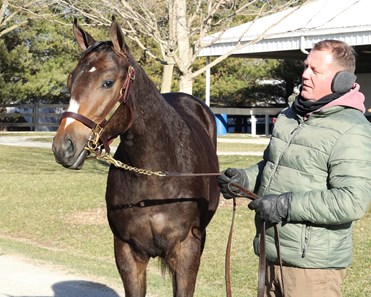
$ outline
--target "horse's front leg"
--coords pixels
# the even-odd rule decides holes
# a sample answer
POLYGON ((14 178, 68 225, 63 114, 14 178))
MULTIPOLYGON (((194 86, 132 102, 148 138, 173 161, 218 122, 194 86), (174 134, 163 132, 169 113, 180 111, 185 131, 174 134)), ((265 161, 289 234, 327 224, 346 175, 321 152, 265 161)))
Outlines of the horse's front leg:
POLYGON ((199 269, 203 244, 205 239, 204 234, 202 235, 198 228, 194 228, 189 233, 187 237, 184 241, 178 243, 174 248, 170 258, 168 259, 168 264, 173 276, 173 297, 192 297, 194 294, 197 275, 199 269))
POLYGON ((148 263, 149 259, 139 261, 134 255, 130 245, 122 241, 114 235, 114 249, 115 255, 116 265, 120 274, 124 287, 126 297, 145 297, 146 293, 146 270, 148 263))

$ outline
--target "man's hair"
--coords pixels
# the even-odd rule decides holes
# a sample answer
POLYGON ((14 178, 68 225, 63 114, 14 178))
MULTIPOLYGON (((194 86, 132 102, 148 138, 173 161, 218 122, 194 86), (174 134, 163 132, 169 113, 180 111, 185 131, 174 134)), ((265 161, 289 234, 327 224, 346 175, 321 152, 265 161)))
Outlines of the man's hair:
POLYGON ((356 53, 354 49, 346 43, 342 41, 336 40, 324 40, 315 44, 313 48, 315 50, 329 50, 332 54, 335 63, 344 70, 354 73, 356 66, 356 53))

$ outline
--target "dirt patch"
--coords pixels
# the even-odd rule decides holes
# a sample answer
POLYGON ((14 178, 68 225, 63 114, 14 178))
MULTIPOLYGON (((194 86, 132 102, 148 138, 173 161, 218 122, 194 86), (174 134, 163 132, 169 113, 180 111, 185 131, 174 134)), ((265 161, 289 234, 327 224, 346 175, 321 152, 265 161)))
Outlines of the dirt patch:
POLYGON ((107 219, 106 208, 96 208, 98 209, 94 209, 85 211, 76 212, 71 215, 67 216, 66 221, 67 222, 71 224, 88 225, 106 225, 107 223, 107 219))

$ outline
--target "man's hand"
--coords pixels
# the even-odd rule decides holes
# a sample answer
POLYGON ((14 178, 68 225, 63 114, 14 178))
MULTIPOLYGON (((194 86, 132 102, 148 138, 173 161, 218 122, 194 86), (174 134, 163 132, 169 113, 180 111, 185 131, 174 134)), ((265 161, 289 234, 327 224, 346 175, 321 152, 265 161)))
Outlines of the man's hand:
POLYGON ((249 203, 248 207, 252 210, 255 210, 258 215, 265 221, 269 223, 274 224, 281 222, 283 220, 289 220, 290 204, 292 196, 292 193, 284 193, 280 195, 267 195, 253 201, 249 203))
POLYGON ((217 177, 217 181, 219 185, 221 193, 223 194, 224 198, 229 199, 230 199, 237 196, 242 197, 246 195, 239 190, 231 185, 231 183, 234 183, 244 188, 247 188, 249 183, 248 184, 248 179, 244 170, 240 169, 232 168, 228 168, 228 169, 222 172, 222 174, 217 177))

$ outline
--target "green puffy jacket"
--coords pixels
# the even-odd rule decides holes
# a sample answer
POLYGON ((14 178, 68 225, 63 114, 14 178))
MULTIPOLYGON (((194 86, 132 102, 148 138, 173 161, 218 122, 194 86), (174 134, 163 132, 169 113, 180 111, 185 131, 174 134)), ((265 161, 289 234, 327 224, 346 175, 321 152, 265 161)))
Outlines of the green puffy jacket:
MULTIPOLYGON (((275 124, 270 143, 264 154, 264 161, 246 170, 250 183, 249 188, 261 195, 293 192, 289 221, 279 225, 279 231, 282 259, 285 265, 306 268, 341 268, 349 266, 352 260, 352 222, 362 217, 367 210, 371 197, 371 125, 360 111, 354 108, 360 101, 358 89, 336 100, 328 106, 305 119, 295 114, 294 110, 289 107, 280 114, 275 124)), ((266 250, 268 261, 277 262, 273 226, 267 226, 266 235, 266 250)), ((254 240, 255 253, 259 255, 259 232, 262 221, 256 216, 257 235, 254 240)))

